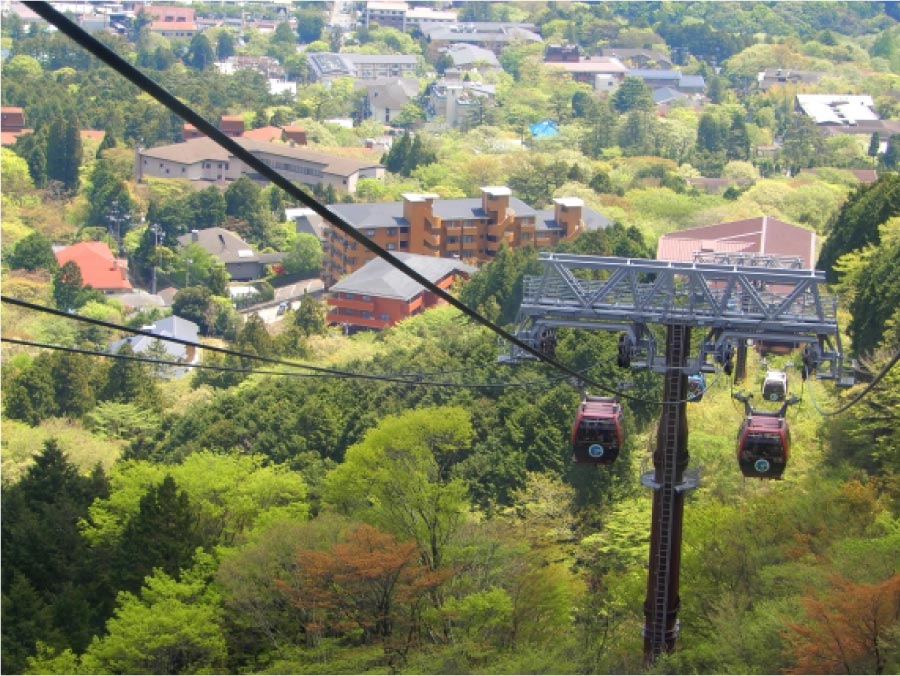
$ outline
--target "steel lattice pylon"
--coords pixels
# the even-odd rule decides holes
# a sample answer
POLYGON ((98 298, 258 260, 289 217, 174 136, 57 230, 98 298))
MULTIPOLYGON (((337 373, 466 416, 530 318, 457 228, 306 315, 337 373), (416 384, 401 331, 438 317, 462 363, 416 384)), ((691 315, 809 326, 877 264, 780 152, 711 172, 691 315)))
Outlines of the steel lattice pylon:
MULTIPOLYGON (((684 471, 688 466, 686 400, 688 374, 711 369, 732 359, 735 344, 745 348, 747 339, 805 344, 805 362, 819 377, 836 379, 840 384, 850 384, 853 378, 843 376, 836 298, 826 292, 824 272, 798 269, 793 261, 783 262, 791 268, 780 268, 774 257, 761 261, 740 258, 745 265, 704 262, 703 257, 691 263, 550 253, 542 253, 539 258, 544 274, 525 277, 516 335, 522 342, 542 352, 554 328, 621 331, 620 345, 630 366, 650 368, 664 374, 663 405, 653 457, 654 472, 643 475, 640 481, 654 491, 644 631, 644 660, 649 665, 664 652, 673 650, 678 632, 679 584, 684 493, 697 486, 699 478, 684 471), (691 327, 707 330, 696 356, 689 356, 691 327), (660 355, 649 324, 666 326, 665 354, 660 355)), ((512 345, 509 355, 500 359, 513 362, 535 356, 512 345)))

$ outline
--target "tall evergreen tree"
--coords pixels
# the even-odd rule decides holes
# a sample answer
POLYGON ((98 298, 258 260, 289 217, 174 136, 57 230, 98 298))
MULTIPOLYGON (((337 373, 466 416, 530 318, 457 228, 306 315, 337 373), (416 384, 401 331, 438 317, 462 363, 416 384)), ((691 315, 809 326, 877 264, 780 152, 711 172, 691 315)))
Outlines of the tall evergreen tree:
POLYGON ((900 215, 900 176, 893 174, 884 174, 875 182, 867 186, 860 186, 843 205, 829 228, 829 233, 819 256, 818 266, 827 272, 829 281, 837 281, 837 275, 833 266, 842 255, 870 244, 879 243, 879 226, 893 216, 900 215))
POLYGON ((74 261, 68 261, 59 268, 53 276, 52 287, 52 292, 55 306, 59 309, 67 311, 77 309, 83 286, 83 280, 80 268, 74 261))
POLYGON ((139 511, 125 525, 115 559, 114 575, 118 589, 137 592, 146 577, 152 574, 154 568, 159 568, 172 577, 177 577, 181 569, 190 565, 195 549, 199 544, 194 527, 194 518, 187 493, 179 490, 172 476, 168 474, 160 484, 150 487, 140 500, 139 511))
POLYGON ((100 398, 104 400, 128 403, 134 403, 144 407, 154 408, 159 404, 160 396, 156 383, 150 376, 147 366, 143 363, 126 358, 134 355, 134 351, 129 343, 124 343, 117 353, 124 358, 114 360, 107 373, 107 380, 102 390, 100 398))
MULTIPOLYGON (((49 608, 47 612, 54 618, 43 630, 41 639, 60 647, 67 645, 83 651, 92 633, 98 631, 102 622, 96 609, 104 605, 95 593, 96 580, 88 545, 79 528, 80 521, 88 517, 88 508, 97 497, 108 497, 108 486, 101 472, 98 480, 82 476, 61 450, 55 438, 45 443, 32 465, 19 483, 5 488, 2 494, 2 571, 4 595, 16 594, 21 604, 18 609, 13 607, 9 616, 4 602, 4 620, 2 628, 5 637, 28 632, 27 624, 34 621, 31 612, 46 613, 34 598, 27 602, 23 578, 49 608), (81 613, 74 617, 65 610, 73 608, 73 602, 80 606, 81 613)), ((3 671, 10 674, 4 653, 3 671)))
POLYGON ((47 173, 49 180, 59 180, 67 192, 74 193, 78 190, 80 182, 79 171, 83 157, 83 148, 77 119, 59 116, 51 122, 47 139, 47 173))
POLYGON ((52 371, 56 400, 59 414, 71 418, 79 418, 95 406, 97 386, 95 378, 98 374, 97 364, 88 356, 77 353, 60 352, 54 355, 52 371))
POLYGON ((3 394, 4 415, 12 419, 21 420, 33 426, 37 426, 42 421, 57 414, 56 394, 51 369, 51 358, 47 356, 39 356, 5 387, 3 394))
POLYGON ((215 60, 215 55, 208 36, 203 33, 198 33, 192 38, 186 60, 189 65, 198 70, 205 70, 211 68, 215 60))

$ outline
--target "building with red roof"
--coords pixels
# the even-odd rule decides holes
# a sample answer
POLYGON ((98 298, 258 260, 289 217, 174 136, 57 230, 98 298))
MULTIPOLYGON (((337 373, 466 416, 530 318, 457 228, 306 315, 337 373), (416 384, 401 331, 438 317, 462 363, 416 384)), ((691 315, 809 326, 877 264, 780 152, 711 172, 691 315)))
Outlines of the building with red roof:
POLYGON ((103 242, 90 241, 78 243, 60 250, 56 254, 57 263, 61 266, 70 261, 74 261, 81 271, 84 286, 89 286, 105 293, 113 293, 129 291, 133 288, 127 277, 127 264, 125 260, 116 259, 109 247, 103 242))
POLYGON ((764 255, 799 258, 804 269, 812 269, 815 264, 817 253, 817 239, 814 231, 766 216, 760 216, 743 220, 687 229, 663 235, 658 241, 657 260, 692 262, 696 254, 712 254, 719 253, 764 255))
POLYGON ((17 137, 23 134, 30 133, 34 130, 25 127, 24 110, 20 107, 3 106, 0 110, 0 145, 6 146, 15 144, 17 137))
POLYGON ((151 31, 168 38, 192 38, 197 32, 194 8, 163 5, 144 5, 143 10, 154 19, 150 26, 151 31))

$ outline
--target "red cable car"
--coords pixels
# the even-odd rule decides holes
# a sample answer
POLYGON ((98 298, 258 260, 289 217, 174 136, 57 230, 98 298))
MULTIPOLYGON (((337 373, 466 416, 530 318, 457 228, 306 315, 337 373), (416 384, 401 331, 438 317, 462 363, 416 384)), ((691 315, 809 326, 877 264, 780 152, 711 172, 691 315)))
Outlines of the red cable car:
POLYGON ((573 462, 603 465, 609 465, 615 461, 623 444, 623 408, 614 397, 597 397, 586 395, 579 407, 572 429, 572 438, 573 462))
POLYGON ((737 457, 740 468, 745 477, 780 479, 787 464, 790 444, 790 432, 782 411, 774 412, 759 412, 751 411, 739 428, 737 438, 737 457))

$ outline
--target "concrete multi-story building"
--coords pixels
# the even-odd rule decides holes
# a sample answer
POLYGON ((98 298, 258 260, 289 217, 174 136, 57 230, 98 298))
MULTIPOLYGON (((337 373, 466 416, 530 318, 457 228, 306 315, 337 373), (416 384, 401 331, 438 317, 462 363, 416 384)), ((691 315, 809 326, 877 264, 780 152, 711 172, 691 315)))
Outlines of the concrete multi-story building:
POLYGON ((480 114, 485 106, 493 106, 496 99, 496 85, 460 80, 454 80, 447 78, 439 80, 428 87, 425 108, 430 118, 442 118, 448 127, 456 127, 472 121, 480 114))
MULTIPOLYGON (((585 207, 582 199, 571 197, 553 199, 554 209, 536 210, 512 195, 511 190, 503 186, 482 187, 480 198, 442 200, 432 194, 404 194, 402 202, 329 205, 329 209, 386 250, 462 260, 474 264, 491 260, 504 240, 513 248, 531 245, 541 248, 553 246, 560 241, 573 238, 582 232, 607 227, 611 222, 602 214, 585 207)), ((335 228, 327 226, 323 234, 325 256, 323 278, 328 287, 342 277, 357 270, 376 256, 335 228)))
POLYGON ((489 50, 498 56, 505 47, 516 42, 542 43, 542 38, 536 31, 534 24, 490 22, 476 22, 460 24, 433 23, 423 22, 419 28, 428 43, 431 58, 435 58, 441 51, 455 44, 472 44, 489 50))
MULTIPOLYGON (((338 190, 353 194, 360 178, 384 179, 385 168, 381 164, 325 154, 282 143, 270 143, 242 137, 233 139, 252 154, 290 180, 312 187, 329 185, 338 190)), ((255 180, 262 180, 259 175, 213 140, 201 137, 175 144, 149 149, 137 148, 135 181, 140 182, 146 177, 175 178, 215 183, 233 181, 245 175, 255 180)))
POLYGON ((315 52, 307 54, 310 75, 313 80, 320 82, 327 82, 340 77, 350 77, 358 80, 371 81, 386 78, 414 78, 418 69, 419 60, 417 56, 397 54, 372 54, 315 52))

